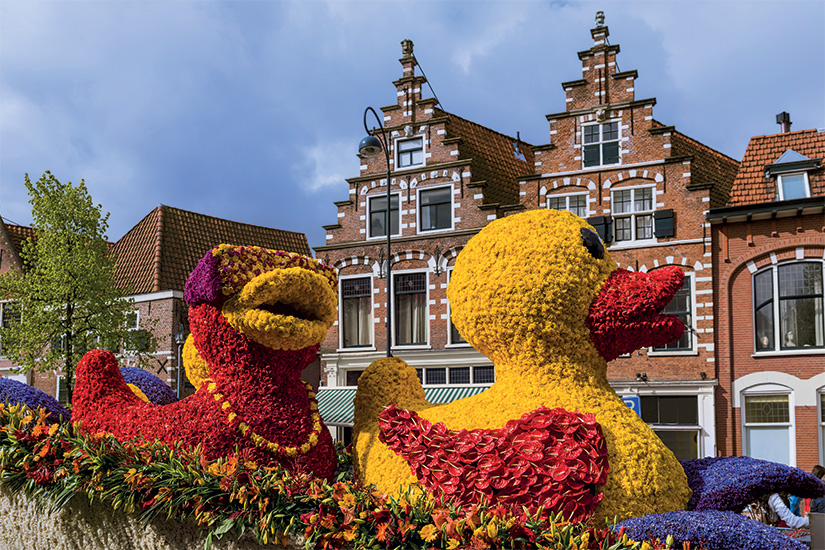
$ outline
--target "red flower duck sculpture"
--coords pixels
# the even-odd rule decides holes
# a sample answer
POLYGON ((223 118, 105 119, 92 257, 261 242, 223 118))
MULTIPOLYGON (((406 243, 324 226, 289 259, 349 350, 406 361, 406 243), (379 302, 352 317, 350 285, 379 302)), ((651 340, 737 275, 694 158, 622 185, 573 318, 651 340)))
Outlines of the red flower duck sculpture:
POLYGON ((301 371, 314 359, 319 345, 336 316, 337 300, 335 270, 313 259, 296 254, 253 247, 221 245, 210 250, 197 265, 186 283, 185 298, 190 307, 189 318, 195 349, 208 366, 208 375, 195 394, 173 404, 158 406, 139 400, 124 382, 113 354, 97 349, 86 354, 78 366, 72 416, 81 433, 109 432, 122 441, 156 440, 187 447, 202 446, 204 459, 211 460, 235 454, 237 449, 243 457, 263 465, 279 464, 293 472, 305 472, 331 480, 337 463, 329 432, 321 421, 312 388, 300 380, 301 371))

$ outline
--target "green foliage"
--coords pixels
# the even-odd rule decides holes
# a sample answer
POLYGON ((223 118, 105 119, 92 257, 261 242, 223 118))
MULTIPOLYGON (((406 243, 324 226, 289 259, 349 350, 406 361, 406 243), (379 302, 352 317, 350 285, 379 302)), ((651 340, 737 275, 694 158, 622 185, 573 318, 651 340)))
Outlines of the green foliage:
MULTIPOLYGON (((468 511, 440 505, 413 486, 396 499, 353 481, 328 483, 275 468, 261 468, 236 456, 211 462, 204 460, 197 449, 171 448, 155 441, 126 446, 108 435, 78 436, 70 424, 50 425, 44 412, 0 404, 0 481, 11 489, 33 496, 44 510, 57 511, 77 495, 110 504, 115 510, 137 514, 144 525, 154 519, 192 519, 204 529, 207 550, 215 539, 252 533, 261 544, 306 541, 307 547, 360 549, 489 549, 620 550, 663 549, 664 545, 634 542, 608 528, 563 521, 561 517, 545 520, 482 503, 468 511)), ((338 463, 347 464, 350 458, 343 456, 338 463)))
MULTIPOLYGON (((21 254, 24 264, 23 273, 13 271, 0 275, 0 299, 13 300, 20 315, 20 321, 0 328, 4 354, 24 371, 49 372, 63 370, 71 399, 75 366, 85 352, 95 348, 118 348, 122 342, 131 342, 136 335, 126 327, 127 316, 135 307, 132 300, 124 298, 129 289, 117 289, 115 282, 115 258, 110 252, 106 235, 109 214, 102 215, 101 205, 95 205, 83 181, 78 185, 60 183, 50 172, 46 173, 34 184, 26 174, 25 183, 29 193, 36 238, 24 241, 21 254)), ((153 352, 156 345, 151 335, 142 334, 141 346, 143 354, 153 352)))

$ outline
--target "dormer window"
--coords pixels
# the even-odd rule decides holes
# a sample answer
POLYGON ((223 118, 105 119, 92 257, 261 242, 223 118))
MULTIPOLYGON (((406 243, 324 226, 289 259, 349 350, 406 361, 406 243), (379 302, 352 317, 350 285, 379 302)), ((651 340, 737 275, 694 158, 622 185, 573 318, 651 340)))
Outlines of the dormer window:
POLYGON ((781 174, 777 176, 777 200, 789 200, 801 198, 806 198, 810 197, 810 188, 808 182, 807 173, 781 174))
POLYGON ((583 126, 583 168, 619 164, 620 160, 620 137, 619 121, 602 124, 594 124, 583 126))
POLYGON ((397 160, 397 168, 402 168, 424 164, 423 136, 412 139, 400 140, 396 142, 397 160))
POLYGON ((790 200, 811 197, 811 190, 807 172, 818 168, 822 158, 813 159, 805 156, 789 148, 773 163, 765 166, 765 175, 769 178, 775 178, 776 188, 776 200, 790 200))

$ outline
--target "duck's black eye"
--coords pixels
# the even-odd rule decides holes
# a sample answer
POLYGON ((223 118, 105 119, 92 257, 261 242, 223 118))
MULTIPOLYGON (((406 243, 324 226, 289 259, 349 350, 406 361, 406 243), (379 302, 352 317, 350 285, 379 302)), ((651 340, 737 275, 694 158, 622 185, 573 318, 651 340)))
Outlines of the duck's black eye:
POLYGON ((594 258, 601 259, 604 257, 604 248, 600 238, 595 232, 587 228, 581 228, 582 243, 594 258))

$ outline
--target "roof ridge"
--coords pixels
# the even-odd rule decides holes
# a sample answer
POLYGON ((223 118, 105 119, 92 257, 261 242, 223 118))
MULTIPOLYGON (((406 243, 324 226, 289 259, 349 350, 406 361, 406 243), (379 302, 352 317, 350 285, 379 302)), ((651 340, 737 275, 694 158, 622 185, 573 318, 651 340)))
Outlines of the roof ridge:
POLYGON ((778 137, 799 135, 805 133, 822 133, 818 129, 814 128, 809 129, 787 132, 783 132, 772 134, 760 135, 751 137, 751 140, 766 138, 773 138, 778 137))
POLYGON ((284 233, 290 233, 298 235, 304 235, 302 232, 287 230, 260 225, 246 222, 242 222, 220 217, 187 210, 167 205, 161 205, 161 207, 172 213, 171 211, 183 212, 192 215, 231 223, 241 225, 260 228, 269 231, 276 231, 284 233))
MULTIPOLYGON (((506 138, 515 142, 518 138, 503 133, 488 127, 455 114, 444 110, 439 109, 446 115, 450 117, 454 117, 462 121, 473 125, 498 135, 506 138)), ((533 145, 527 141, 523 140, 519 137, 519 142, 529 147, 533 147, 533 145)))

